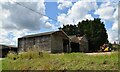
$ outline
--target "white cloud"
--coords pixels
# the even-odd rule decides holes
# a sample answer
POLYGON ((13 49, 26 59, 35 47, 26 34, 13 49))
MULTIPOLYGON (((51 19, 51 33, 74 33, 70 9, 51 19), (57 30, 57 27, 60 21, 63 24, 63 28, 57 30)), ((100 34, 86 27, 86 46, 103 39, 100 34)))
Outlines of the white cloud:
MULTIPOLYGON (((43 16, 34 12, 31 11, 21 6, 14 4, 16 3, 5 2, 7 3, 2 2, 0 6, 0 44, 16 45, 17 45, 17 40, 18 38, 28 34, 31 34, 38 33, 40 29, 44 27, 46 29, 48 28, 53 29, 54 25, 50 24, 49 21, 51 21, 47 16, 43 16)), ((42 13, 40 14, 45 14, 45 7, 44 0, 40 0, 37 2, 18 2, 21 3, 23 5, 24 5, 36 11, 42 13)))
POLYGON ((17 41, 19 37, 23 37, 22 36, 31 34, 40 33, 40 30, 43 29, 53 30, 57 28, 52 24, 50 23, 51 19, 49 17, 45 16, 42 15, 45 15, 45 7, 44 0, 38 0, 40 1, 32 2, 33 1, 29 2, 31 1, 25 2, 26 1, 20 2, 19 3, 21 4, 32 9, 37 12, 41 13, 42 14, 38 14, 32 11, 30 11, 30 10, 18 5, 15 3, 8 2, 4 3, 5 2, 0 3, 1 4, 0 7, 0 44, 14 45, 18 45, 17 44, 18 41, 17 41))
POLYGON ((41 24, 43 24, 42 28, 49 29, 54 29, 55 25, 54 27, 54 24, 49 23, 53 21, 49 18, 50 17, 44 16, 41 18, 40 19, 43 23, 41 24))
POLYGON ((105 2, 103 2, 97 10, 96 10, 94 14, 96 14, 100 16, 98 17, 102 19, 103 22, 104 20, 104 23, 107 23, 107 21, 113 22, 112 27, 107 30, 108 36, 108 40, 113 43, 113 42, 118 40, 118 29, 119 31, 118 26, 118 3, 117 2, 113 2, 113 3, 109 1, 105 2))
POLYGON ((45 26, 46 28, 50 28, 54 27, 54 25, 48 22, 46 22, 45 26))
MULTIPOLYGON (((61 24, 61 25, 64 24, 75 24, 79 21, 83 21, 81 20, 88 18, 92 19, 92 16, 89 14, 88 13, 89 11, 94 10, 98 7, 96 1, 94 0, 91 1, 93 2, 87 2, 83 0, 79 1, 75 3, 74 4, 71 8, 71 9, 68 10, 67 14, 63 14, 65 13, 59 15, 57 18, 58 20, 61 24)), ((88 1, 89 1, 90 0, 88 0, 88 1)))
POLYGON ((108 37, 109 42, 113 43, 117 41, 118 41, 118 31, 117 31, 110 29, 108 31, 107 29, 108 37))
MULTIPOLYGON (((39 30, 41 25, 40 17, 41 18, 44 16, 39 14, 38 14, 26 8, 16 4, 6 3, 2 5, 3 11, 4 9, 10 12, 10 15, 7 17, 8 18, 2 21, 3 25, 4 30, 5 29, 10 29, 8 28, 13 29, 17 29, 21 30, 24 29, 35 30, 39 30)), ((44 7, 40 1, 41 4, 38 3, 40 2, 18 2, 22 5, 28 7, 34 10, 35 11, 36 11, 42 14, 45 14, 45 5, 44 7)))
POLYGON ((9 10, 4 9, 0 9, 0 20, 4 20, 5 19, 9 16, 10 16, 10 14, 9 10))
POLYGON ((58 9, 63 10, 61 9, 67 8, 72 6, 72 2, 71 1, 67 1, 61 2, 62 1, 59 2, 58 0, 59 6, 58 4, 58 9))
POLYGON ((67 15, 63 13, 64 14, 61 14, 57 17, 59 22, 62 24, 66 25, 67 24, 73 24, 73 21, 70 19, 69 19, 67 15))
POLYGON ((40 18, 41 21, 45 22, 49 20, 50 19, 46 16, 42 16, 44 17, 40 18))
POLYGON ((29 32, 27 29, 21 30, 9 30, 0 28, 0 44, 14 45, 17 45, 17 40, 18 38, 23 36, 28 34, 26 33, 29 32))
POLYGON ((117 19, 118 13, 118 2, 111 2, 108 0, 106 1, 108 2, 104 2, 98 7, 100 8, 96 9, 95 13, 93 13, 99 15, 99 19, 100 18, 104 20, 115 21, 113 20, 117 19))
POLYGON ((118 25, 118 21, 117 20, 112 24, 112 28, 108 29, 107 31, 108 35, 108 39, 111 43, 118 42, 118 29, 119 31, 118 25))
POLYGON ((118 31, 118 21, 116 21, 113 23, 112 30, 118 31))
POLYGON ((92 14, 88 14, 84 17, 89 20, 94 20, 94 18, 90 15, 92 14))
POLYGON ((113 15, 113 18, 116 20, 118 20, 118 6, 117 8, 116 6, 115 11, 113 15))
POLYGON ((104 7, 97 9, 99 10, 96 10, 95 14, 97 14, 101 16, 99 17, 105 20, 112 20, 112 18, 114 11, 114 7, 110 6, 106 6, 108 7, 104 7))

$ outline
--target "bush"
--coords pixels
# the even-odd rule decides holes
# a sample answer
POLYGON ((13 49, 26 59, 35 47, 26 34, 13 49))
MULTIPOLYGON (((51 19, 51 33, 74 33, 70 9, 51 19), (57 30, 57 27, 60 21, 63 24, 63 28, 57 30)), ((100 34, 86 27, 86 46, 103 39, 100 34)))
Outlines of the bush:
POLYGON ((29 60, 39 58, 44 58, 42 57, 47 58, 49 58, 51 56, 46 52, 45 51, 43 55, 43 51, 42 53, 38 47, 33 47, 31 48, 30 48, 26 51, 28 52, 24 52, 17 55, 17 54, 10 52, 12 53, 8 54, 8 58, 16 60, 14 59, 28 59, 29 60))
MULTIPOLYGON (((38 51, 30 51, 26 52, 23 52, 23 53, 16 55, 18 54, 13 53, 9 53, 7 54, 7 58, 14 60, 19 59, 32 59, 39 58, 43 57, 43 53, 38 51)), ((46 55, 46 54, 45 53, 45 55, 46 55)))
POLYGON ((13 53, 8 53, 7 56, 7 58, 14 60, 16 60, 18 58, 17 54, 13 53))
POLYGON ((29 52, 25 52, 21 54, 20 54, 17 56, 21 59, 32 59, 39 58, 43 57, 43 53, 42 52, 38 52, 30 51, 29 52))

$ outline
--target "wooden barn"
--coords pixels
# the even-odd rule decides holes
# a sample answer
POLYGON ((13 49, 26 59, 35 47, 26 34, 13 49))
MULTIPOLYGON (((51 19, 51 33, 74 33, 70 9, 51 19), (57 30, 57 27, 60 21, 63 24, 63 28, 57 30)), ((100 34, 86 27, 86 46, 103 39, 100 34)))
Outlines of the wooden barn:
POLYGON ((73 35, 74 36, 69 36, 70 40, 71 40, 70 45, 71 43, 71 52, 88 52, 89 48, 88 50, 88 40, 87 40, 85 35, 81 36, 73 35))
POLYGON ((29 50, 31 48, 37 48, 42 51, 45 51, 53 53, 69 52, 70 52, 70 40, 66 33, 63 31, 53 31, 51 32, 41 33, 32 35, 28 35, 20 38, 18 38, 18 44, 19 52, 23 52, 29 50))
POLYGON ((2 57, 6 57, 7 54, 11 51, 17 53, 17 50, 18 48, 14 46, 10 46, 4 45, 0 45, 0 59, 2 57))

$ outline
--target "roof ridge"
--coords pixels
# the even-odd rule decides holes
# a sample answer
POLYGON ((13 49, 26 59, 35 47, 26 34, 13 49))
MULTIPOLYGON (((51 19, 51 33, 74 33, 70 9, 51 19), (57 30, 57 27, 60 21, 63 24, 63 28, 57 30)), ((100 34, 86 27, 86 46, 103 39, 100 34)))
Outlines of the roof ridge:
POLYGON ((51 31, 49 32, 37 33, 36 34, 26 35, 20 38, 24 38, 36 36, 49 35, 55 32, 58 32, 56 31, 51 31))

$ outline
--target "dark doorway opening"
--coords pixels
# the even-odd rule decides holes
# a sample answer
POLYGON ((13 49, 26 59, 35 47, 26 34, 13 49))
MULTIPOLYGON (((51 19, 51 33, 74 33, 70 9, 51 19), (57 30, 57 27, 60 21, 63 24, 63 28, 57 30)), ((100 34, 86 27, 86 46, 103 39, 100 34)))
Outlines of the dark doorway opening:
POLYGON ((69 46, 69 40, 65 39, 63 39, 63 52, 68 52, 69 46))
POLYGON ((77 43, 71 42, 71 52, 79 52, 80 51, 79 47, 79 43, 77 43))

